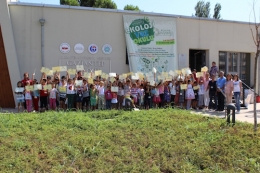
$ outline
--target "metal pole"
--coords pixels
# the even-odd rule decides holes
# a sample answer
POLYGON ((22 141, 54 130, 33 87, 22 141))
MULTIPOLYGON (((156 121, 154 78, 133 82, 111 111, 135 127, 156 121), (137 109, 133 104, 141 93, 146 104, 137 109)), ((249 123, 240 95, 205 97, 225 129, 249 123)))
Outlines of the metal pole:
POLYGON ((39 18, 39 21, 41 25, 41 59, 42 67, 44 67, 45 66, 44 61, 44 27, 45 19, 41 18, 40 20, 39 18))

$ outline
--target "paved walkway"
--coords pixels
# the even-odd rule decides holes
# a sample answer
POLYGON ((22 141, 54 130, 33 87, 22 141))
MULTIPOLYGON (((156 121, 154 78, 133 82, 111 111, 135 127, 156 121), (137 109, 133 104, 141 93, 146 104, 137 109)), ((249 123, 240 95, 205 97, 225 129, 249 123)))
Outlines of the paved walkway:
MULTIPOLYGON (((246 122, 254 124, 254 106, 253 104, 249 104, 248 109, 246 109, 243 107, 242 106, 239 114, 236 114, 236 121, 246 122)), ((223 118, 225 117, 225 111, 221 112, 212 111, 206 110, 193 110, 192 112, 197 114, 201 114, 214 117, 223 118)), ((0 109, 0 113, 8 113, 12 112, 13 113, 17 113, 17 109, 9 109, 3 108, 5 109, 0 109)), ((260 103, 257 103, 256 107, 257 109, 257 119, 258 125, 260 122, 260 103)))

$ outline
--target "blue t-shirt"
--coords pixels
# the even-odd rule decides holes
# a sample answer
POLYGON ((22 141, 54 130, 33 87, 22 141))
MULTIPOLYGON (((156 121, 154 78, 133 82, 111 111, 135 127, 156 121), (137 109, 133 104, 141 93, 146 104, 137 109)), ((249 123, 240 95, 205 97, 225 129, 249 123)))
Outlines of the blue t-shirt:
POLYGON ((226 77, 222 76, 224 77, 219 77, 217 81, 217 87, 223 90, 224 90, 224 87, 226 83, 226 77))

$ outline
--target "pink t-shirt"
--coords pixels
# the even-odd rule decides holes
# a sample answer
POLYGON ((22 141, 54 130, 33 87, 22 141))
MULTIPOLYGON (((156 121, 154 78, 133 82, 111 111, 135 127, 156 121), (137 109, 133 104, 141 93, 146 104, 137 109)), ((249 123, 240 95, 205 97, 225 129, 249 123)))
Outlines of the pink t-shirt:
POLYGON ((229 80, 231 81, 226 81, 225 88, 225 93, 231 93, 233 90, 234 84, 233 86, 233 81, 229 80))

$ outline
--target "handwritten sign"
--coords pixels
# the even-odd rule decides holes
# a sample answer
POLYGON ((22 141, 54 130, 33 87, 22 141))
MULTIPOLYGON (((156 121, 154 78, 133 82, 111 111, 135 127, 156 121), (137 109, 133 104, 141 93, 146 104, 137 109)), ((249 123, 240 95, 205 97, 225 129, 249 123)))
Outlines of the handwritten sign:
POLYGON ((51 70, 44 72, 47 74, 45 75, 52 76, 53 74, 53 70, 51 70))
POLYGON ((40 73, 45 73, 51 69, 45 68, 47 67, 42 67, 40 71, 42 72, 40 73))
POLYGON ((124 80, 126 77, 123 75, 119 75, 119 80, 124 80))
POLYGON ((83 84, 83 80, 76 80, 75 83, 76 86, 82 86, 83 84))
POLYGON ((59 89, 60 92, 65 93, 66 91, 66 87, 60 86, 59 89))
POLYGON ((52 89, 52 85, 50 84, 46 85, 43 85, 43 89, 46 90, 51 90, 52 89))
POLYGON ((197 72, 196 75, 197 78, 202 77, 203 77, 203 73, 201 72, 197 72))
POLYGON ((116 73, 109 73, 109 77, 116 77, 116 73))
POLYGON ((88 78, 88 82, 89 84, 93 84, 94 82, 93 83, 93 78, 88 78))
POLYGON ((208 67, 205 66, 201 68, 201 72, 207 72, 208 71, 208 67))
POLYGON ((102 70, 99 70, 95 71, 95 76, 99 76, 102 75, 102 70))
POLYGON ((84 66, 82 65, 76 65, 77 72, 78 71, 84 71, 84 66))
POLYGON ((34 90, 41 90, 42 89, 42 85, 40 84, 35 84, 34 86, 34 90))
POLYGON ((29 85, 31 86, 25 86, 25 89, 28 91, 33 91, 34 90, 33 86, 29 85))
POLYGON ((197 86, 193 86, 194 91, 195 90, 198 90, 200 87, 198 84, 197 86))
POLYGON ((112 85, 111 90, 111 92, 118 92, 118 87, 113 87, 112 85))
POLYGON ((182 90, 186 90, 187 88, 187 84, 182 84, 180 85, 181 89, 182 90))
POLYGON ((17 87, 15 90, 15 92, 19 93, 17 92, 23 92, 24 90, 24 88, 22 87, 17 87))
POLYGON ((60 66, 60 72, 66 72, 67 70, 67 66, 60 66))
POLYGON ((60 72, 60 66, 56 66, 58 67, 52 67, 53 72, 60 72))
POLYGON ((73 75, 77 74, 76 73, 76 69, 68 69, 68 74, 73 75))
POLYGON ((172 77, 168 77, 164 79, 166 80, 164 81, 172 81, 172 77))

